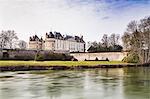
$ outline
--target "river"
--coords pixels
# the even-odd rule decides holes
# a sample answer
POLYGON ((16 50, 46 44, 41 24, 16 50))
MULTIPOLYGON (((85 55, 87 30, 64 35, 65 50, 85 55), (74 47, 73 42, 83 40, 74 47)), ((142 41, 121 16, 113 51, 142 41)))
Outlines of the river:
POLYGON ((106 69, 102 69, 80 70, 76 70, 44 71, 29 71, 7 72, 0 72, 0 99, 150 99, 150 68, 148 67, 134 67, 130 68, 124 68, 106 69))

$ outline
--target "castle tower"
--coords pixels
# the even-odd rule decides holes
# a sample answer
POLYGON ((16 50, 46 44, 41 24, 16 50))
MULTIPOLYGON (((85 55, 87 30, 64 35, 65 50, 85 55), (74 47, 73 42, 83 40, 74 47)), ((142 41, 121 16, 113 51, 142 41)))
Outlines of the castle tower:
POLYGON ((45 50, 55 50, 55 43, 54 34, 51 32, 47 33, 46 32, 45 44, 44 42, 45 48, 45 50))
POLYGON ((30 36, 29 43, 29 49, 36 50, 42 50, 42 41, 44 40, 40 39, 39 38, 36 34, 35 36, 31 37, 30 36))

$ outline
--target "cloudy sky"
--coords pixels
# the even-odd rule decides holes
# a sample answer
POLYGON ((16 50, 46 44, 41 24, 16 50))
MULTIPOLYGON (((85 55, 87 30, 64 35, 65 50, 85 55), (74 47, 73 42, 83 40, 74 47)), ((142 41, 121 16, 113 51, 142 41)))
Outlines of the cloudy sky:
POLYGON ((44 36, 45 33, 51 31, 57 31, 63 33, 61 34, 78 35, 83 35, 85 40, 88 41, 100 41, 103 34, 107 34, 116 33, 122 35, 125 30, 128 23, 132 20, 138 20, 145 17, 150 15, 150 0, 0 0, 0 31, 3 30, 15 30, 17 33, 20 39, 22 39, 28 41, 29 36, 36 34, 40 36, 44 36))

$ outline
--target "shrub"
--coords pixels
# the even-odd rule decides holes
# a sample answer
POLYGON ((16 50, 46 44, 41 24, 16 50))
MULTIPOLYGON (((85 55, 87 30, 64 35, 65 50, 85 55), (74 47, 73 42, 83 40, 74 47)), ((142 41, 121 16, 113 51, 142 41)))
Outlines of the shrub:
POLYGON ((79 61, 75 58, 70 59, 73 61, 79 61))
POLYGON ((106 57, 106 61, 109 61, 108 57, 107 59, 106 57))
POLYGON ((98 61, 98 58, 96 56, 95 61, 98 61))
POLYGON ((39 54, 37 55, 35 60, 38 61, 44 61, 44 56, 41 54, 39 54))
POLYGON ((45 60, 58 60, 65 61, 69 61, 74 57, 67 54, 59 53, 45 53, 44 56, 45 60))
POLYGON ((130 53, 125 57, 124 57, 122 61, 124 62, 131 63, 137 63, 141 60, 139 60, 139 56, 135 53, 130 53))
POLYGON ((48 51, 40 51, 36 52, 38 51, 23 50, 14 50, 10 52, 10 50, 8 53, 4 53, 4 56, 2 52, 2 58, 0 59, 7 60, 22 60, 26 61, 31 60, 44 61, 48 60, 46 61, 53 60, 68 61, 72 61, 70 60, 74 57, 66 53, 67 54, 63 53, 56 53, 48 51))
POLYGON ((27 55, 15 55, 14 58, 11 59, 16 60, 24 60, 25 61, 30 60, 34 60, 34 57, 30 55, 29 55, 25 54, 27 55))

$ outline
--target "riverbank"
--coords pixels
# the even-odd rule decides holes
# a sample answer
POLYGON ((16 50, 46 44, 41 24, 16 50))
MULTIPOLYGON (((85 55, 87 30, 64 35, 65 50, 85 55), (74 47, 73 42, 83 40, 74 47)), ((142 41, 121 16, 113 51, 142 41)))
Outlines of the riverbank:
POLYGON ((78 66, 85 65, 87 66, 100 65, 100 64, 105 65, 103 64, 107 65, 114 64, 112 65, 117 64, 127 64, 129 63, 125 63, 121 61, 11 61, 5 60, 7 61, 0 61, 0 67, 3 66, 78 66))
MULTIPOLYGON (((126 63, 119 61, 0 61, 0 71, 21 71, 38 70, 63 70, 72 69, 70 70, 75 69, 81 69, 98 68, 116 68, 131 67, 142 66, 137 64, 132 64, 126 63)), ((150 64, 145 65, 147 66, 150 64)))

